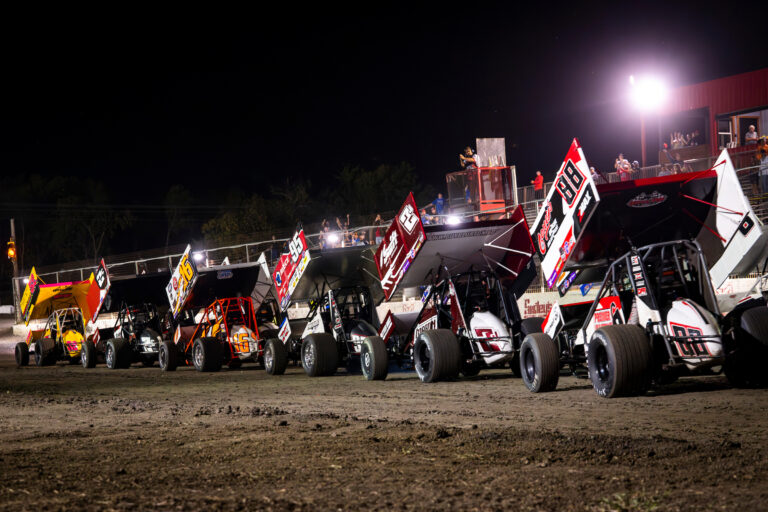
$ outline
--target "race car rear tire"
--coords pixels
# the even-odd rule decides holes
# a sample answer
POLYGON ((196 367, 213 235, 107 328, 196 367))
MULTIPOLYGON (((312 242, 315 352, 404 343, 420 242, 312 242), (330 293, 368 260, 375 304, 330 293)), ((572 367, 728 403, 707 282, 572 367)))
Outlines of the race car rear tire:
POLYGON ((284 343, 279 338, 272 338, 267 340, 264 349, 263 362, 266 373, 270 375, 280 375, 284 374, 288 363, 288 354, 284 343))
POLYGON ((123 338, 114 338, 107 341, 105 349, 105 362, 108 369, 125 369, 131 366, 130 349, 127 340, 123 338))
POLYGON ((528 334, 524 339, 519 352, 520 371, 523 382, 530 391, 535 393, 552 391, 556 388, 559 380, 560 361, 556 344, 547 334, 539 332, 528 334))
POLYGON ((242 360, 241 360, 237 357, 233 357, 228 363, 228 365, 227 365, 230 369, 235 370, 241 368, 242 364, 242 360))
POLYGON ((724 373, 733 387, 746 388, 764 387, 768 382, 768 372, 764 368, 765 361, 768 356, 768 307, 760 306, 745 310, 740 319, 740 329, 736 329, 736 345, 733 351, 727 354, 724 366, 724 373))
POLYGON ((175 344, 169 340, 163 340, 160 345, 158 355, 158 361, 161 371, 175 371, 178 365, 178 351, 175 344))
POLYGON ((593 335, 588 346, 587 363, 590 377, 594 388, 598 395, 607 398, 637 395, 645 392, 650 385, 652 374, 652 354, 650 344, 644 330, 636 325, 613 325, 600 328, 593 335))
POLYGON ((414 367, 421 381, 427 383, 458 378, 461 361, 461 352, 458 340, 452 331, 445 329, 423 331, 417 338, 414 344, 414 367))
POLYGON ((17 368, 29 365, 29 349, 28 345, 24 342, 20 342, 16 344, 14 352, 15 354, 15 359, 17 368))
MULTIPOLYGON (((520 335, 523 340, 527 335, 542 332, 541 326, 544 321, 544 319, 540 317, 533 317, 531 318, 523 319, 520 323, 520 335)), ((518 378, 522 377, 519 349, 514 355, 510 363, 510 368, 513 376, 518 378)))
POLYGON ((91 340, 87 340, 82 343, 81 350, 81 363, 84 368, 94 368, 96 365, 96 349, 94 344, 91 340))
POLYGON ((388 372, 388 356, 385 342, 378 336, 371 336, 366 337, 361 347, 360 358, 360 362, 362 373, 366 380, 382 380, 386 379, 388 372))
POLYGON ((55 364, 56 360, 56 353, 54 340, 50 338, 42 338, 35 343, 35 348, 34 352, 35 356, 35 362, 36 366, 46 366, 55 364))
POLYGON ((303 341, 301 349, 301 355, 302 365, 306 373, 311 377, 333 375, 338 365, 338 352, 335 339, 330 334, 320 333, 308 335, 303 341))
POLYGON ((195 340, 192 349, 192 355, 193 363, 197 371, 204 372, 216 372, 220 370, 223 364, 223 348, 219 339, 210 337, 203 337, 195 340))

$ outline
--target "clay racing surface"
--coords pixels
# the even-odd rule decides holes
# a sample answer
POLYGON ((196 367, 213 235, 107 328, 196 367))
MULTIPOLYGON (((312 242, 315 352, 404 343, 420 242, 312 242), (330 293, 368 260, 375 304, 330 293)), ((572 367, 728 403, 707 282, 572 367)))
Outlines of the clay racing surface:
POLYGON ((157 367, 110 371, 101 364, 93 371, 60 363, 57 367, 16 369, 11 359, 11 340, 6 319, 0 363, 0 510, 259 510, 765 510, 768 506, 768 390, 731 390, 722 376, 684 380, 641 398, 599 400, 585 379, 563 378, 557 392, 534 396, 506 371, 485 372, 476 378, 429 385, 421 384, 413 374, 397 374, 384 382, 366 382, 358 375, 308 379, 300 368, 290 367, 287 376, 270 377, 253 364, 215 374, 201 374, 188 367, 165 375, 157 367))

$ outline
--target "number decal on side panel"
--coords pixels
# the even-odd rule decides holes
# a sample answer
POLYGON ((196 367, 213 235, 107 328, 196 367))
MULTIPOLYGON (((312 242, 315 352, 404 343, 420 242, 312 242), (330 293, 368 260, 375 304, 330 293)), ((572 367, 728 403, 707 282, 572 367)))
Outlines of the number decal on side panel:
POLYGON ((412 233, 414 228, 419 220, 418 216, 411 205, 407 204, 403 209, 398 219, 400 224, 408 233, 412 233))
POLYGON ((575 200, 581 187, 585 183, 585 178, 574 164, 570 161, 568 161, 564 168, 562 173, 556 181, 555 186, 557 191, 570 207, 572 207, 575 200))
POLYGON ((294 263, 297 262, 303 251, 303 244, 300 237, 297 231, 292 239, 289 244, 289 249, 291 256, 291 258, 294 263))

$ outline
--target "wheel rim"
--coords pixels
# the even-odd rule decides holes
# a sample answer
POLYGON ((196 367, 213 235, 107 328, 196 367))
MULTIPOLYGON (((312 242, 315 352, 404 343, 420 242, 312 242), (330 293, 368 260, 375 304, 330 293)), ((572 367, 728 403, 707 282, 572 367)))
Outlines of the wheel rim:
POLYGON ((430 359, 431 353, 429 347, 427 343, 423 343, 419 348, 418 354, 419 356, 419 367, 424 375, 430 370, 431 358, 430 359))
POLYGON ((599 380, 603 382, 608 381, 611 375, 607 351, 604 346, 600 345, 597 349, 596 356, 596 367, 599 380))
POLYGON ((22 356, 20 347, 16 347, 15 353, 15 357, 17 365, 20 365, 21 363, 22 356))
POLYGON ((203 365, 203 361, 204 357, 203 356, 202 343, 197 343, 195 344, 193 352, 193 357, 195 366, 201 369, 203 365))
POLYGON ((267 370, 271 371, 273 367, 273 359, 272 347, 270 343, 266 348, 264 352, 264 365, 267 370))
POLYGON ((371 367, 372 363, 371 362, 371 356, 366 347, 364 347, 363 350, 363 366, 364 370, 369 371, 371 367))
POLYGON ((526 378, 529 382, 533 382, 535 378, 536 374, 536 368, 535 359, 531 350, 526 350, 524 357, 524 365, 526 378))
POLYGON ((87 368, 88 364, 88 353, 87 349, 83 348, 81 352, 81 360, 82 366, 87 368))
POLYGON ((113 346, 114 345, 110 344, 107 347, 105 357, 107 366, 110 368, 114 368, 114 351, 113 346))
POLYGON ((309 368, 313 367, 315 360, 315 351, 314 344, 308 341, 305 346, 304 355, 303 360, 305 368, 309 368))
POLYGON ((164 346, 161 346, 159 351, 158 358, 159 364, 161 368, 165 368, 167 365, 167 355, 164 346))

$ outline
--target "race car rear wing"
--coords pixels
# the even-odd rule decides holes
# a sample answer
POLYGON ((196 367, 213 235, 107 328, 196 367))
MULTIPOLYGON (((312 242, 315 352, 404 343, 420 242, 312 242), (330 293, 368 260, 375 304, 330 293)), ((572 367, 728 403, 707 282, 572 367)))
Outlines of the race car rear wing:
POLYGON ((423 225, 420 218, 414 215, 417 211, 413 196, 409 195, 389 229, 375 256, 382 287, 388 300, 399 287, 413 287, 431 285, 441 271, 447 271, 451 276, 475 270, 487 270, 497 273, 498 277, 508 285, 512 284, 527 288, 536 273, 530 271, 530 261, 534 253, 533 244, 522 208, 518 206, 511 211, 507 218, 448 225, 423 225))
POLYGON ((102 258, 96 271, 91 273, 89 279, 82 281, 46 284, 39 277, 33 267, 20 302, 20 308, 25 325, 29 325, 30 320, 45 318, 49 316, 54 310, 71 307, 79 308, 86 322, 95 323, 101 310, 110 289, 111 283, 106 266, 102 258))
POLYGON ((546 199, 540 209, 530 232, 536 252, 540 258, 542 271, 549 288, 561 283, 564 268, 583 232, 584 228, 590 220, 601 200, 583 152, 577 140, 574 139, 563 163, 557 173, 555 179, 546 199))

